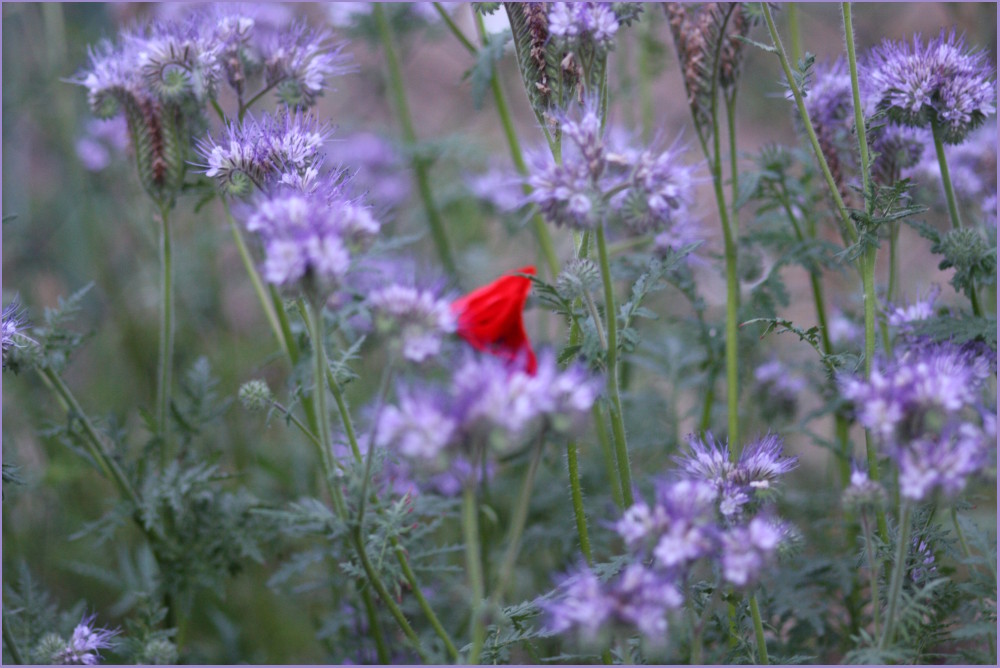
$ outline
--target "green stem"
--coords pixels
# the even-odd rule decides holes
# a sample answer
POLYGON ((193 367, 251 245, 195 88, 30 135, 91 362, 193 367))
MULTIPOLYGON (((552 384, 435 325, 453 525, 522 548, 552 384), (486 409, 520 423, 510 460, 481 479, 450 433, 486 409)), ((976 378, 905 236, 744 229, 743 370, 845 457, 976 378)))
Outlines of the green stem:
POLYGON ((163 205, 160 210, 160 263, 161 269, 160 300, 161 310, 159 340, 157 408, 157 416, 160 441, 160 453, 161 465, 165 467, 168 460, 167 444, 170 430, 169 412, 173 357, 173 340, 174 336, 173 323, 173 281, 171 236, 169 224, 168 207, 163 205))
MULTIPOLYGON (((460 42, 470 54, 475 55, 478 51, 476 47, 464 34, 453 20, 450 15, 442 6, 440 2, 432 2, 433 5, 439 16, 449 30, 460 42)), ((478 15, 478 12, 472 11, 478 15)))
POLYGON ((888 598, 888 603, 884 629, 879 644, 879 649, 885 650, 892 641, 894 635, 897 610, 904 575, 906 571, 908 547, 910 530, 910 520, 911 508, 909 502, 903 500, 900 519, 896 558, 893 565, 892 576, 888 598))
POLYGON ((615 304, 614 293, 603 223, 596 228, 596 237, 605 298, 605 316, 607 332, 607 385, 610 403, 610 417, 623 499, 626 507, 634 505, 630 467, 619 386, 618 371, 617 310, 615 304))
MULTIPOLYGON (((452 660, 458 660, 459 654, 457 649, 424 595, 415 574, 410 565, 404 548, 400 544, 397 536, 390 536, 390 542, 394 554, 407 581, 422 611, 445 646, 448 653, 452 660)), ((362 462, 362 456, 351 416, 342 391, 328 367, 326 376, 327 384, 334 396, 343 428, 356 462, 362 462)), ((373 496, 373 502, 378 501, 373 496)))
MULTIPOLYGON (((392 36, 382 3, 374 3, 373 12, 379 36, 385 55, 388 70, 389 88, 401 127, 405 143, 411 151, 415 148, 417 140, 407 100, 400 66, 393 42, 392 36)), ((444 224, 433 198, 429 180, 427 158, 413 156, 412 164, 419 192, 436 249, 441 261, 449 275, 457 279, 458 275, 456 264, 453 258, 444 224)))
POLYGON ((962 548, 963 554, 967 559, 971 557, 971 552, 965 538, 964 533, 959 525, 957 511, 953 505, 950 511, 950 515, 960 544, 962 548))
POLYGON ((294 425, 299 429, 301 433, 309 439, 313 443, 316 448, 322 448, 322 445, 316 435, 310 431, 308 427, 283 405, 276 401, 271 401, 272 405, 277 409, 294 425))
POLYGON ((3 639, 14 663, 22 666, 25 662, 20 652, 17 644, 10 629, 7 615, 2 615, 2 625, 3 639))
POLYGON ((738 238, 739 228, 738 209, 737 205, 739 193, 739 176, 737 154, 735 104, 737 90, 735 85, 729 93, 724 95, 726 107, 729 148, 731 191, 731 213, 730 222, 734 239, 738 238))
POLYGON ((618 466, 616 462, 614 447, 608 436, 608 431, 603 412, 599 402, 595 402, 592 408, 592 415, 594 422, 595 430, 605 463, 605 467, 609 480, 609 486, 614 500, 619 509, 624 510, 626 506, 621 486, 621 480, 617 470, 618 466))
POLYGON ((818 138, 813 127, 800 90, 794 83, 795 79, 791 70, 771 13, 768 3, 760 3, 775 51, 778 57, 810 143, 836 206, 838 214, 851 243, 855 243, 857 239, 857 229, 847 210, 819 144, 818 138))
POLYGON ((484 584, 478 522, 478 511, 474 485, 466 483, 463 494, 463 510, 462 525, 466 551, 466 568, 469 578, 471 593, 471 616, 472 640, 471 647, 467 660, 469 664, 478 665, 482 647, 485 639, 485 626, 482 617, 482 606, 484 595, 484 584))
MULTIPOLYGON (((376 648, 377 655, 379 663, 386 665, 391 662, 391 657, 385 639, 384 632, 380 624, 376 623, 371 629, 376 648)), ((362 595, 363 604, 365 608, 369 620, 377 620, 377 612, 375 608, 373 598, 369 595, 362 595)), ((363 593, 368 593, 365 589, 363 593)))
POLYGON ((582 490, 579 477, 579 468, 577 444, 574 440, 568 440, 567 445, 567 464, 570 483, 572 501, 581 551, 585 558, 588 565, 592 565, 592 558, 586 514, 584 510, 582 490))
POLYGON ((58 374, 49 367, 39 368, 40 374, 48 386, 54 391, 63 407, 70 416, 80 422, 86 437, 84 441, 88 451, 106 477, 116 485, 121 495, 137 508, 140 506, 139 497, 116 460, 107 453, 103 440, 69 388, 58 374))
POLYGON ((889 261, 888 278, 886 294, 887 301, 891 303, 895 300, 897 272, 897 251, 900 223, 890 223, 889 250, 889 261))
POLYGON ((530 506, 531 496, 538 468, 541 461, 544 445, 544 431, 532 454, 528 470, 523 483, 521 492, 511 519, 512 523, 508 535, 507 542, 508 546, 500 569, 498 579, 490 599, 491 604, 499 603, 502 599, 513 572, 520 549, 522 537, 530 506))
POLYGON ((876 566, 877 560, 873 548, 869 523, 863 511, 862 512, 861 522, 864 535, 866 552, 868 563, 873 614, 873 636, 878 638, 880 623, 880 598, 878 580, 878 571, 876 566))
POLYGON ((866 204, 866 211, 871 213, 873 204, 870 200, 870 159, 867 141, 863 110, 858 82, 858 75, 853 28, 851 4, 845 1, 842 5, 842 11, 849 68, 852 85, 853 104, 855 123, 855 131, 858 138, 860 156, 863 191, 866 204))
POLYGON ((942 131, 939 123, 934 119, 931 120, 931 127, 935 149, 940 169, 942 182, 945 192, 948 209, 953 229, 960 229, 962 224, 953 187, 943 142, 942 131))
POLYGON ((758 604, 756 594, 751 594, 749 598, 750 609, 753 622, 758 653, 758 662, 762 665, 768 665, 769 661, 761 615, 758 604))
POLYGON ((801 36, 801 31, 799 21, 799 10, 798 3, 788 3, 785 7, 787 14, 790 37, 790 48, 793 61, 797 63, 802 59, 801 36))

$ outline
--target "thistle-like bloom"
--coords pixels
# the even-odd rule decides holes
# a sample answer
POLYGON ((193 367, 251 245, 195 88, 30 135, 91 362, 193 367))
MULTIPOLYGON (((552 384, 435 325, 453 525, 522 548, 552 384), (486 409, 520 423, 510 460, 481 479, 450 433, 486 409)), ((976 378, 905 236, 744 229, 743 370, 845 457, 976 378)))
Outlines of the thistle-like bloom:
POLYGON ((596 398, 601 386, 576 365, 562 372, 557 369, 554 356, 546 354, 541 357, 537 375, 511 367, 506 362, 491 356, 469 355, 456 369, 448 387, 409 388, 401 390, 398 405, 390 405, 383 410, 376 429, 376 444, 382 447, 391 447, 430 473, 444 472, 458 458, 467 459, 486 447, 501 454, 510 453, 532 438, 545 426, 556 431, 567 431, 580 422, 580 417, 587 414, 596 398))
POLYGON ((797 407, 799 397, 805 388, 806 384, 804 379, 792 373, 781 361, 774 359, 756 368, 754 372, 755 389, 759 402, 766 414, 772 413, 786 417, 793 416, 797 407))
POLYGON ((9 350, 22 346, 22 335, 20 330, 25 326, 26 322, 20 303, 15 297, 2 311, 2 319, 0 319, 0 342, 2 342, 2 363, 5 370, 9 350))
POLYGON ((377 234, 379 226, 365 206, 346 198, 339 190, 334 196, 327 193, 301 193, 286 189, 258 196, 252 207, 247 209, 246 228, 260 236, 266 256, 263 268, 264 277, 268 282, 278 285, 287 285, 306 278, 328 287, 338 284, 342 280, 350 265, 352 248, 363 246, 377 234))
POLYGON ((842 394, 854 402, 859 422, 878 435, 885 452, 899 468, 900 494, 909 500, 922 500, 938 490, 951 497, 963 490, 969 477, 982 468, 991 445, 995 440, 995 420, 987 420, 982 398, 987 379, 995 373, 995 354, 975 345, 960 346, 947 342, 935 343, 916 340, 908 343, 900 359, 873 369, 868 381, 851 378, 841 379, 842 394))
POLYGON ((401 285, 391 285, 377 290, 369 296, 368 300, 374 315, 377 329, 386 333, 397 335, 401 343, 401 352, 406 359, 419 363, 439 353, 444 336, 455 331, 457 323, 449 301, 437 298, 432 291, 401 285))
POLYGON ((782 525, 764 517, 754 517, 747 525, 729 529, 722 537, 721 556, 722 573, 725 580, 737 587, 745 588, 756 582, 762 570, 772 561, 785 537, 786 530, 782 525))
POLYGON ((943 30, 937 38, 924 45, 919 35, 914 36, 912 48, 904 42, 885 41, 870 53, 864 68, 864 80, 870 97, 880 109, 887 110, 889 117, 899 123, 914 127, 939 126, 943 131, 943 138, 946 143, 961 143, 969 132, 995 111, 996 92, 993 72, 985 52, 968 50, 963 37, 956 37, 954 30, 947 33, 943 30))
POLYGON ((477 350, 488 352, 508 361, 521 365, 530 375, 537 369, 537 361, 524 327, 522 312, 531 288, 531 279, 518 274, 535 275, 534 266, 527 266, 475 290, 453 302, 451 307, 458 320, 457 333, 477 350))
POLYGON ((249 116, 242 122, 231 123, 226 130, 226 137, 218 143, 209 136, 197 143, 197 150, 205 161, 205 175, 216 179, 221 187, 234 194, 242 195, 249 194, 252 186, 262 190, 272 183, 280 181, 294 185, 294 176, 304 176, 312 170, 314 177, 321 161, 320 151, 331 133, 329 126, 318 122, 313 115, 286 112, 276 116, 264 115, 258 120, 249 116))
POLYGON ((667 575, 637 564, 630 564, 610 582, 603 584, 589 568, 582 567, 564 578, 557 588, 557 598, 540 603, 548 616, 547 629, 555 634, 573 631, 587 644, 599 643, 600 632, 611 624, 628 629, 637 628, 647 640, 658 643, 663 642, 667 629, 667 612, 682 607, 683 596, 673 579, 667 575))
POLYGON ((100 659, 99 650, 113 647, 112 639, 120 632, 92 626, 96 615, 85 616, 75 628, 71 638, 62 652, 52 659, 54 663, 65 665, 97 665, 100 659))
POLYGON ((853 512, 869 507, 883 507, 887 500, 887 495, 883 487, 878 483, 870 479, 866 471, 852 464, 852 472, 850 478, 850 483, 843 493, 842 502, 845 508, 853 512))
POLYGON ((287 106, 299 108, 313 106, 328 84, 328 79, 352 71, 347 64, 349 57, 342 53, 343 45, 332 45, 330 32, 322 30, 311 30, 304 24, 298 24, 267 38, 262 47, 266 83, 270 86, 275 86, 279 97, 287 106))
POLYGON ((550 35, 571 47, 579 48, 582 44, 590 44, 600 50, 607 50, 613 46, 614 37, 619 26, 616 15, 606 3, 586 2, 574 3, 556 2, 551 5, 548 15, 548 26, 550 35))
POLYGON ((665 150, 645 147, 637 150, 616 136, 613 143, 601 129, 601 116, 597 101, 588 99, 576 113, 561 113, 559 127, 564 139, 562 163, 540 154, 535 156, 528 182, 533 192, 527 199, 536 204, 544 218, 552 224, 584 230, 593 229, 608 217, 620 220, 630 234, 640 235, 653 231, 670 230, 675 223, 688 220, 696 183, 694 167, 682 163, 683 148, 677 143, 665 150))
POLYGON ((810 118, 814 125, 833 134, 853 127, 853 101, 850 76, 846 62, 842 57, 830 62, 817 63, 812 70, 812 77, 809 81, 804 102, 810 118))
POLYGON ((931 318, 934 314, 934 303, 940 292, 940 287, 935 286, 929 290, 925 297, 904 305, 894 305, 887 308, 889 325, 899 328, 907 328, 911 323, 931 318))
POLYGON ((782 441, 777 435, 769 434, 746 445, 735 463, 731 461, 728 447, 717 442, 711 435, 707 434, 704 441, 693 435, 689 438, 690 454, 678 460, 684 472, 695 479, 707 482, 715 488, 719 511, 725 517, 730 518, 738 515, 746 505, 759 493, 772 487, 779 477, 792 470, 797 464, 797 457, 782 457, 782 441))

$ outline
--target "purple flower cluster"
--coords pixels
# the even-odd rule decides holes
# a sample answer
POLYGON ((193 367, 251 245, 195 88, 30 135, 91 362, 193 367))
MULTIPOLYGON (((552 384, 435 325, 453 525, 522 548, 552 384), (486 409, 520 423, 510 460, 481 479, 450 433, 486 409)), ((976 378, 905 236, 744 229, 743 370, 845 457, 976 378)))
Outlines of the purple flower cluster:
POLYGON ((794 415, 798 402, 799 397, 806 387, 806 382, 802 377, 795 375, 779 360, 774 359, 757 367, 754 372, 754 378, 755 394, 758 398, 758 402, 765 414, 773 413, 787 417, 794 415))
POLYGON ((887 310, 887 318, 890 325, 905 332, 910 328, 912 323, 931 318, 934 314, 934 304, 940 292, 940 287, 935 286, 929 290, 926 296, 905 305, 888 305, 887 310))
POLYGON ((206 176, 216 179, 222 189, 236 195, 247 195, 254 189, 263 190, 276 181, 307 190, 316 183, 322 158, 321 149, 332 131, 328 126, 317 121, 314 116, 297 112, 283 111, 274 116, 263 114, 259 120, 248 115, 244 121, 231 123, 226 127, 226 137, 217 143, 210 135, 197 143, 197 150, 204 160, 206 176))
POLYGON ((112 639, 120 632, 92 626, 96 615, 91 615, 84 617, 75 628, 71 638, 64 649, 56 656, 52 658, 54 663, 64 665, 97 665, 100 659, 99 650, 113 647, 112 639))
POLYGON ((501 454, 512 452, 545 427, 559 432, 571 430, 590 409, 597 397, 601 385, 577 365, 560 372, 552 355, 541 355, 535 375, 515 369, 492 355, 470 355, 456 369, 447 390, 437 387, 404 388, 400 390, 398 402, 383 409, 376 427, 375 443, 380 447, 393 448, 429 473, 441 472, 449 469, 456 458, 475 459, 484 447, 501 454))
POLYGON ((271 193, 260 193, 251 206, 244 210, 247 230, 259 234, 265 253, 263 275, 268 282, 278 285, 293 284, 304 279, 327 290, 337 286, 346 274, 351 262, 351 251, 361 250, 374 239, 381 227, 365 206, 346 197, 339 185, 328 185, 305 194, 289 187, 276 188, 271 193))
POLYGON ((982 398, 988 379, 996 374, 996 357, 987 347, 974 344, 957 345, 949 342, 937 343, 915 340, 908 343, 900 359, 878 365, 867 380, 850 377, 840 379, 843 396, 854 403, 859 422, 878 436, 886 453, 899 468, 900 493, 909 500, 924 500, 937 489, 952 497, 963 490, 969 477, 978 471, 987 460, 990 446, 995 440, 995 419, 982 398))
POLYGON ((782 458, 780 439, 770 435, 747 446, 735 463, 730 460, 728 449, 714 442, 711 446, 692 436, 690 454, 681 459, 675 479, 658 481, 652 506, 641 499, 628 508, 614 527, 628 550, 628 565, 616 576, 603 584, 589 568, 579 568, 560 583, 557 598, 541 603, 549 615, 549 629, 558 633, 575 630, 583 637, 594 638, 599 631, 610 624, 636 629, 652 642, 664 640, 668 614, 684 605, 684 587, 694 569, 703 562, 717 567, 722 579, 737 588, 753 587, 788 535, 788 527, 765 512, 750 512, 764 497, 763 493, 795 465, 795 458, 782 458))
POLYGON ((378 331, 398 338, 403 358, 419 363, 439 353, 444 336, 454 332, 457 327, 457 321, 452 311, 450 300, 437 298, 433 291, 397 284, 393 284, 375 290, 367 297, 378 331))
POLYGON ((409 196, 411 189, 411 179, 405 159, 390 141, 376 134, 369 132, 358 132, 332 141, 327 145, 328 158, 335 164, 349 164, 352 171, 352 182, 357 190, 366 192, 369 199, 377 204, 380 209, 391 209, 405 202, 409 196))
POLYGON ((330 78, 348 71, 341 47, 331 44, 331 36, 326 32, 308 30, 302 23, 276 28, 262 21, 258 24, 246 8, 210 5, 196 11, 182 21, 155 21, 139 29, 124 31, 117 42, 104 41, 90 51, 90 66, 77 75, 76 82, 87 88, 91 107, 98 116, 109 117, 115 113, 119 104, 147 100, 178 104, 190 101, 199 107, 218 96, 220 84, 225 81, 242 100, 248 79, 259 74, 263 77, 263 90, 275 90, 282 101, 290 107, 310 107, 327 86, 330 78))
POLYGON ((19 302, 16 298, 2 309, 2 318, 0 318, 0 342, 2 342, 2 358, 3 368, 6 368, 8 351, 22 345, 21 339, 22 335, 20 330, 25 326, 26 321, 19 302))
POLYGON ((614 38, 619 26, 618 19, 608 3, 586 2, 574 3, 556 2, 551 4, 548 15, 548 29, 551 36, 573 50, 586 46, 591 46, 597 50, 606 51, 613 46, 614 38))
POLYGON ((948 143, 962 143, 969 132, 995 111, 996 92, 993 72, 986 52, 968 50, 963 37, 956 37, 954 30, 946 33, 943 29, 938 37, 925 45, 919 35, 914 36, 912 48, 904 42, 886 41, 871 51, 864 65, 863 79, 868 96, 880 110, 886 110, 894 122, 913 127, 926 127, 934 123, 942 128, 944 141, 948 143))
MULTIPOLYGON (((695 191, 694 167, 681 163, 683 149, 676 144, 663 151, 611 145, 601 128, 602 122, 596 102, 592 100, 582 106, 577 115, 563 114, 559 121, 559 129, 564 139, 562 164, 557 163, 549 157, 537 156, 528 180, 532 190, 529 201, 535 203, 548 222, 581 230, 594 229, 606 219, 619 219, 630 234, 640 235, 653 231, 670 230, 675 224, 687 222, 695 191)), ((665 246, 678 241, 664 239, 665 246)))

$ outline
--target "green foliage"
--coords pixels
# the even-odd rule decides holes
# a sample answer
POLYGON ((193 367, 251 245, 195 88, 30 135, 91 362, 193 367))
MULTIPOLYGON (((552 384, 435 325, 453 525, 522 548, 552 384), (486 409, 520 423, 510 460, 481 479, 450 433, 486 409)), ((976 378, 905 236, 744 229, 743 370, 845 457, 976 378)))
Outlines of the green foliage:
POLYGON ((510 30, 505 30, 500 33, 487 35, 485 44, 479 50, 476 55, 476 63, 464 76, 471 81, 473 105, 476 110, 481 109, 493 77, 496 76, 496 63, 501 60, 507 43, 513 38, 510 30))

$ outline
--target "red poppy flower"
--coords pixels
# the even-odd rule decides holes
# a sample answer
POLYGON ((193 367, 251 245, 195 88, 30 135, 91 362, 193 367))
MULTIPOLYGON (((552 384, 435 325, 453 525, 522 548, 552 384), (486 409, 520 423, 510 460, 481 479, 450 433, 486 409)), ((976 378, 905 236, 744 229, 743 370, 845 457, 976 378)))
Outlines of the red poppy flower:
POLYGON ((451 307, 458 320, 457 333, 477 350, 485 351, 507 360, 523 363, 526 372, 534 375, 537 365, 536 359, 524 327, 522 312, 531 287, 531 280, 527 277, 513 274, 536 274, 534 266, 526 266, 509 275, 506 275, 453 301, 451 307))

